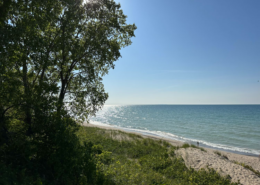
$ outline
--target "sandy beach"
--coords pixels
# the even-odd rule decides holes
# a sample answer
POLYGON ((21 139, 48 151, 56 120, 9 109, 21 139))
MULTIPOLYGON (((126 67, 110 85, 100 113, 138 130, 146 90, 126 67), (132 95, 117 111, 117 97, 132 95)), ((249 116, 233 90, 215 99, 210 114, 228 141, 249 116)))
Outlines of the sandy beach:
MULTIPOLYGON (((177 150, 176 154, 184 159, 186 166, 198 170, 202 168, 207 168, 207 167, 215 169, 218 173, 224 176, 228 176, 232 182, 239 182, 244 185, 260 185, 260 176, 253 172, 253 171, 246 168, 241 165, 242 164, 250 166, 254 170, 260 172, 260 159, 257 157, 237 154, 229 152, 222 151, 218 151, 213 149, 205 148, 206 152, 199 149, 190 147, 185 149, 183 148, 177 150)), ((144 138, 149 138, 159 140, 164 140, 168 142, 174 146, 182 146, 184 143, 176 140, 168 139, 156 136, 143 134, 141 133, 131 131, 127 131, 121 128, 117 128, 103 125, 99 125, 88 123, 84 123, 83 126, 92 127, 96 127, 104 129, 114 130, 118 130, 129 133, 140 135, 144 138)))

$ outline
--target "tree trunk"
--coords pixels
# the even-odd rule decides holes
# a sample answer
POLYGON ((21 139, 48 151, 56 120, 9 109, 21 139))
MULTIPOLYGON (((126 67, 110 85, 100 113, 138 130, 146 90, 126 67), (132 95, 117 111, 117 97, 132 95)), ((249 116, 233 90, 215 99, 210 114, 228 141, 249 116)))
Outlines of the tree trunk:
POLYGON ((27 68, 26 59, 23 59, 23 80, 24 86, 25 102, 26 102, 25 105, 25 120, 24 120, 27 125, 28 125, 27 134, 29 136, 33 135, 32 134, 32 118, 30 109, 30 105, 31 105, 29 89, 27 75, 27 70, 28 70, 27 68))
POLYGON ((5 116, 4 112, 5 113, 3 106, 0 105, 0 147, 3 144, 7 144, 8 146, 9 142, 8 131, 6 127, 5 116))
POLYGON ((60 93, 58 101, 57 113, 60 118, 61 114, 61 110, 63 105, 63 101, 65 96, 66 87, 65 89, 66 85, 66 80, 62 80, 61 82, 62 82, 60 93))

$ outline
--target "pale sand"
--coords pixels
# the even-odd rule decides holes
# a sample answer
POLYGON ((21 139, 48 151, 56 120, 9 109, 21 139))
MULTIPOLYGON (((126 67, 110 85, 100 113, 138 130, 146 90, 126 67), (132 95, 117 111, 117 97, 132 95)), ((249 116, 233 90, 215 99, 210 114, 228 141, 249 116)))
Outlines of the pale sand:
MULTIPOLYGON (((256 175, 256 174, 240 165, 234 163, 234 161, 245 164, 251 166, 255 170, 260 172, 260 160, 258 157, 242 155, 223 151, 219 151, 222 156, 220 156, 213 152, 217 150, 207 148, 203 148, 208 152, 201 151, 200 149, 190 147, 186 149, 182 148, 176 151, 176 155, 181 156, 184 160, 187 167, 191 167, 197 170, 203 168, 207 168, 207 166, 216 170, 220 174, 224 176, 230 175, 229 176, 232 182, 236 182, 239 180, 241 184, 246 185, 260 185, 260 177, 256 175), (228 158, 227 160, 223 155, 228 158)), ((159 140, 159 139, 164 140, 175 146, 181 146, 185 143, 178 141, 164 138, 156 136, 146 135, 139 133, 130 131, 130 132, 123 129, 113 127, 90 124, 85 123, 84 126, 95 127, 112 130, 120 130, 124 132, 140 135, 145 138, 150 138, 154 139, 159 140)))

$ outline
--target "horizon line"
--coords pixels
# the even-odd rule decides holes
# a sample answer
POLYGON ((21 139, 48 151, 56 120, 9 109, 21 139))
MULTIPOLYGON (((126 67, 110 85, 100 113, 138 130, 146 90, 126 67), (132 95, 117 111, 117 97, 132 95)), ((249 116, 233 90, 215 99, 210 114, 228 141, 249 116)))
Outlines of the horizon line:
POLYGON ((260 105, 260 104, 106 104, 103 106, 108 105, 260 105))

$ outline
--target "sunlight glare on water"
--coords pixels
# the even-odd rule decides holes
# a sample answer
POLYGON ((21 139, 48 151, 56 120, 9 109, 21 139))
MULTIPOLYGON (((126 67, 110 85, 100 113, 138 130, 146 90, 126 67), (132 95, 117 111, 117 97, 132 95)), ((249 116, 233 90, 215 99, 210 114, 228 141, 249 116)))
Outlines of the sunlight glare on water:
POLYGON ((130 129, 134 131, 145 133, 192 143, 198 141, 206 146, 222 149, 259 155, 260 151, 260 113, 260 105, 129 105, 125 105, 123 106, 104 106, 103 110, 99 111, 96 116, 90 119, 92 123, 98 124, 102 124, 130 129))

